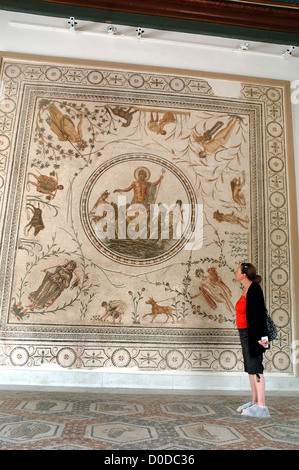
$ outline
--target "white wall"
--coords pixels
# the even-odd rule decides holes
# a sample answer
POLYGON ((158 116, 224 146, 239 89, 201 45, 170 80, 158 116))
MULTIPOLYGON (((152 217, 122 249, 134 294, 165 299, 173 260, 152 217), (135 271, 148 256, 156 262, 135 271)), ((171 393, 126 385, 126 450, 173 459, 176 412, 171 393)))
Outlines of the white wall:
MULTIPOLYGON (((107 25, 77 20, 77 31, 71 32, 68 25, 68 19, 54 18, 0 11, 0 50, 9 52, 114 62, 192 70, 286 80, 291 82, 297 80, 299 90, 299 47, 289 61, 282 58, 282 54, 290 44, 285 46, 261 43, 251 43, 248 51, 242 51, 239 46, 245 40, 235 40, 146 29, 141 39, 137 39, 136 28, 143 25, 127 26, 117 26, 118 33, 113 36, 108 34, 107 25)), ((127 373, 117 374, 107 371, 101 374, 76 372, 70 373, 61 370, 35 372, 35 377, 32 371, 7 370, 6 374, 7 384, 23 384, 44 386, 57 385, 104 387, 114 386, 123 387, 136 385, 133 374, 127 373)), ((151 388, 228 388, 243 389, 247 387, 246 377, 222 376, 220 381, 217 377, 204 378, 204 385, 201 378, 182 376, 167 374, 138 375, 139 384, 137 386, 151 388)), ((292 104, 297 196, 297 205, 299 209, 299 93, 297 93, 298 104, 292 104)), ((279 378, 272 378, 268 383, 271 390, 299 390, 298 377, 295 385, 284 378, 282 383, 279 378)))

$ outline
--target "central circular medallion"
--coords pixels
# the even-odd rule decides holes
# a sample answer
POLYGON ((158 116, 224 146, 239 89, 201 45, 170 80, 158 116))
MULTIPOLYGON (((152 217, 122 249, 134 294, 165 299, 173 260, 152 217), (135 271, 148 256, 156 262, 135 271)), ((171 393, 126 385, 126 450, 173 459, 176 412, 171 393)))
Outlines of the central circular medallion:
POLYGON ((95 170, 86 183, 81 196, 81 214, 83 227, 89 239, 96 248, 107 257, 115 261, 129 265, 150 265, 162 262, 177 254, 187 243, 194 231, 196 216, 196 199, 192 185, 183 172, 166 159, 150 154, 131 153, 118 156, 107 161, 95 170))

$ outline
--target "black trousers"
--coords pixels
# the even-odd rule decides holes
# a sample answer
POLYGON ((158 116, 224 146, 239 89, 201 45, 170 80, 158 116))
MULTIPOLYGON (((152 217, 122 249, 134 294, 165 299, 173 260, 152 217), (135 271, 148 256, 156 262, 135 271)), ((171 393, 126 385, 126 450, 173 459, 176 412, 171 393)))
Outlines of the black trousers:
POLYGON ((239 333, 241 342, 244 364, 244 371, 251 375, 255 375, 259 376, 259 374, 263 374, 264 369, 262 361, 263 361, 263 354, 255 357, 250 356, 249 347, 248 331, 247 328, 238 329, 239 333))

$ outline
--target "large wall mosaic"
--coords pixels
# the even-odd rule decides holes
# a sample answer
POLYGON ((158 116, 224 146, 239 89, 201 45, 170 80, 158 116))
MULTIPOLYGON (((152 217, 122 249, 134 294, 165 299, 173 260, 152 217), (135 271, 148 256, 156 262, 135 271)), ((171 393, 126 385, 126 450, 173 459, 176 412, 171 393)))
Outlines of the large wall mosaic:
POLYGON ((140 371, 237 372, 244 370, 233 308, 240 295, 240 286, 234 280, 234 271, 242 261, 252 261, 262 276, 267 306, 279 329, 279 335, 266 355, 266 371, 291 374, 292 308, 293 281, 290 264, 290 217, 288 201, 288 160, 293 158, 287 136, 287 83, 189 72, 163 71, 81 63, 76 65, 45 59, 7 56, 3 57, 1 71, 2 94, 0 104, 1 304, 0 359, 1 366, 31 367, 52 364, 75 368, 137 367, 140 371))

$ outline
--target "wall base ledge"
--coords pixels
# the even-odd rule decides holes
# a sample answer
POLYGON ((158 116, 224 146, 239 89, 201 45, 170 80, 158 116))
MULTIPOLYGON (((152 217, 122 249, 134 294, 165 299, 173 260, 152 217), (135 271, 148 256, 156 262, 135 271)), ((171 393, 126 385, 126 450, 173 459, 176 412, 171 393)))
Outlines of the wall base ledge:
MULTIPOLYGON (((196 392, 201 390, 222 391, 250 391, 247 373, 205 373, 192 374, 175 371, 153 372, 142 372, 138 371, 113 369, 104 372, 80 370, 50 370, 25 370, 21 368, 0 368, 0 389, 24 388, 45 389, 53 390, 58 388, 62 391, 67 390, 83 392, 88 391, 98 391, 104 389, 118 389, 142 390, 146 389, 152 391, 159 390, 176 391, 183 390, 196 392)), ((265 373, 266 391, 281 392, 299 392, 299 378, 289 374, 275 374, 265 373)))

